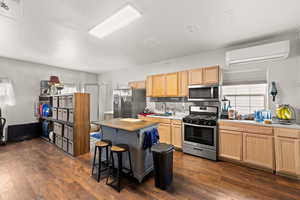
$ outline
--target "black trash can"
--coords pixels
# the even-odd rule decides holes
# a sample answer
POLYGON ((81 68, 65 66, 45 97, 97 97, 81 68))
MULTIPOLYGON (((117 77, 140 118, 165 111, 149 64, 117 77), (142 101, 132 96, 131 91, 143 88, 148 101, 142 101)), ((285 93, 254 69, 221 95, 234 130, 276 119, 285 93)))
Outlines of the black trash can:
POLYGON ((173 145, 171 145, 163 143, 161 143, 153 145, 151 149, 153 154, 154 167, 155 177, 155 186, 163 190, 167 189, 171 184, 173 179, 173 149, 174 149, 173 145))

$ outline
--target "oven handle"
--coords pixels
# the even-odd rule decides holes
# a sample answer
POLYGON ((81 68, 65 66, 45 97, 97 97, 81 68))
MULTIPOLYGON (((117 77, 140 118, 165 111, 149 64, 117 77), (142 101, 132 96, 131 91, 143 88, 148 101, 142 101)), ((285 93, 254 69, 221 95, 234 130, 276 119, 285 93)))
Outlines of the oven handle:
POLYGON ((200 148, 193 147, 194 150, 204 151, 202 150, 204 149, 200 148))
POLYGON ((196 127, 200 127, 211 128, 215 129, 217 127, 215 126, 211 126, 201 125, 197 125, 188 123, 184 123, 184 125, 192 126, 196 127))

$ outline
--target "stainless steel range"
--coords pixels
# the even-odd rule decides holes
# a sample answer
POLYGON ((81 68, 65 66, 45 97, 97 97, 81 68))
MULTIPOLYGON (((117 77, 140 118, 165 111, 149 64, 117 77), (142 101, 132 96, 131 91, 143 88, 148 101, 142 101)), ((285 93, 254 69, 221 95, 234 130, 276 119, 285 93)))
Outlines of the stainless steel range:
POLYGON ((190 106, 190 113, 187 117, 183 118, 184 125, 183 130, 183 152, 186 153, 202 157, 213 160, 217 160, 217 149, 218 151, 217 145, 218 141, 217 130, 218 107, 212 106, 190 106))

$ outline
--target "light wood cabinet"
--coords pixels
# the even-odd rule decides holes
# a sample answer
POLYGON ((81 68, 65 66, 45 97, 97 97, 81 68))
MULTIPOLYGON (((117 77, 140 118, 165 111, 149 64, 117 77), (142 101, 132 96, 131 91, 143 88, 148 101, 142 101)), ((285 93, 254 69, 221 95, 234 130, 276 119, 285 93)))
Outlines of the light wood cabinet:
POLYGON ((162 73, 162 75, 156 75, 152 76, 152 96, 155 97, 161 97, 165 96, 165 77, 162 73))
POLYGON ((171 144, 172 140, 171 142, 171 126, 170 124, 160 123, 159 127, 158 128, 159 135, 160 139, 160 142, 163 143, 171 144))
MULTIPOLYGON (((219 84, 219 66, 210 67, 195 69, 191 70, 165 74, 160 74, 147 77, 146 84, 146 93, 148 97, 184 97, 188 96, 188 85, 192 85, 215 84, 219 84)), ((129 84, 133 87, 142 87, 141 83, 133 82, 129 84)))
POLYGON ((165 96, 170 97, 175 97, 179 96, 179 78, 178 73, 168 73, 170 74, 165 74, 165 96))
POLYGON ((182 121, 180 120, 172 120, 172 127, 171 125, 172 131, 172 138, 171 136, 172 141, 172 145, 173 145, 178 148, 182 148, 182 121))
POLYGON ((202 68, 198 68, 200 69, 189 70, 189 78, 188 76, 189 81, 189 85, 202 85, 203 83, 203 70, 202 68))
POLYGON ((146 96, 149 97, 153 96, 153 91, 152 88, 153 90, 153 85, 152 76, 147 76, 146 83, 146 96))
POLYGON ((146 87, 146 81, 133 81, 135 82, 131 82, 127 83, 129 84, 129 87, 137 89, 145 89, 146 87))
POLYGON ((300 176, 300 140, 298 139, 276 137, 275 142, 276 148, 275 146, 276 152, 276 171, 282 173, 288 174, 289 175, 293 175, 300 176))
POLYGON ((176 147, 178 148, 182 148, 182 121, 180 120, 173 120, 165 118, 149 117, 141 116, 143 115, 138 115, 138 118, 147 121, 156 122, 160 123, 158 130, 160 138, 160 142, 165 143, 172 144, 176 147))
POLYGON ((300 131, 298 130, 281 128, 277 128, 276 130, 275 128, 275 141, 276 163, 276 172, 279 173, 295 176, 300 176, 300 131))
POLYGON ((188 71, 181 71, 183 72, 179 72, 179 95, 177 96, 184 97, 188 96, 188 71))
POLYGON ((229 130, 220 130, 219 133, 219 156, 226 158, 235 160, 240 161, 242 160, 242 147, 243 143, 242 142, 243 139, 242 134, 243 136, 242 132, 235 131, 229 130))
POLYGON ((244 163, 249 166, 254 167, 256 166, 260 169, 270 169, 281 175, 288 175, 289 177, 300 178, 300 130, 289 128, 275 128, 270 126, 254 125, 247 123, 238 123, 227 121, 221 121, 219 124, 219 153, 220 159, 225 158, 238 161, 242 164, 244 163))
POLYGON ((211 66, 213 67, 209 67, 203 68, 203 84, 218 84, 219 82, 219 66, 211 66))
POLYGON ((275 165, 274 161, 274 138, 273 136, 263 135, 248 133, 244 133, 243 136, 243 161, 247 163, 251 164, 265 168, 271 169, 273 170, 275 165))

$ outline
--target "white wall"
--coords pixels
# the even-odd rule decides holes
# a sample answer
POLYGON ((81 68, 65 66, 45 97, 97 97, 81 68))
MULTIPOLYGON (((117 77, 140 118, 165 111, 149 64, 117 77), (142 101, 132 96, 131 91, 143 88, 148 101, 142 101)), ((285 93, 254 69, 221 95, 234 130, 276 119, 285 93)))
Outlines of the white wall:
POLYGON ((83 72, 67 70, 55 67, 39 64, 29 62, 21 61, 5 58, 0 58, 0 77, 7 77, 13 81, 14 89, 16 97, 16 105, 12 107, 8 107, 3 109, 3 115, 7 120, 7 124, 16 124, 34 122, 37 120, 34 116, 34 104, 38 101, 38 97, 40 92, 40 80, 49 80, 49 76, 54 75, 59 77, 62 83, 74 83, 78 85, 81 85, 85 83, 97 83, 97 75, 83 72))
MULTIPOLYGON (((244 45, 235 46, 227 49, 221 49, 173 59, 157 63, 149 64, 133 68, 115 71, 107 72, 99 75, 98 78, 100 84, 106 83, 107 84, 111 84, 115 88, 119 85, 124 85, 131 81, 145 80, 146 76, 154 74, 171 72, 201 67, 204 66, 220 65, 223 69, 225 66, 225 53, 227 50, 265 43, 289 39, 291 42, 291 53, 288 59, 272 63, 265 63, 248 66, 247 65, 241 66, 241 69, 246 69, 249 67, 264 67, 268 69, 269 73, 268 79, 269 83, 274 80, 278 84, 279 90, 278 98, 276 103, 281 103, 290 104, 300 110, 300 102, 296 100, 300 97, 300 48, 300 44, 299 35, 295 33, 290 33, 270 38, 266 40, 244 45)), ((112 108, 106 105, 105 110, 111 110, 112 108)), ((270 107, 273 108, 274 104, 270 101, 270 107)), ((300 119, 300 114, 298 117, 298 122, 300 119)), ((111 99, 110 96, 106 97, 111 99)))

